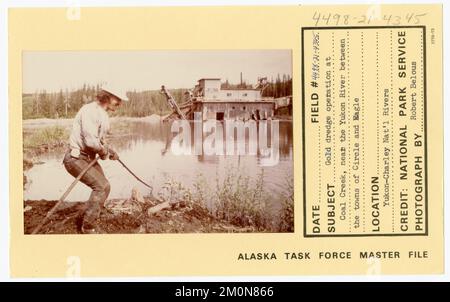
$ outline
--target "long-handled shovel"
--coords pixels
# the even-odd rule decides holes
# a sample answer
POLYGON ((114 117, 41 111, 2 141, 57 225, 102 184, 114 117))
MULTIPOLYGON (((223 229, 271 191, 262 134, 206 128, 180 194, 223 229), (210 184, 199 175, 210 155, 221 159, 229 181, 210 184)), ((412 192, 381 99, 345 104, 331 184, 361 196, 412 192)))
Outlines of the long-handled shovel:
POLYGON ((83 169, 77 177, 61 197, 55 205, 47 214, 40 224, 33 230, 32 234, 37 234, 43 226, 44 226, 60 205, 65 199, 77 183, 90 168, 97 163, 98 159, 98 157, 97 157, 89 163, 87 167, 83 169))

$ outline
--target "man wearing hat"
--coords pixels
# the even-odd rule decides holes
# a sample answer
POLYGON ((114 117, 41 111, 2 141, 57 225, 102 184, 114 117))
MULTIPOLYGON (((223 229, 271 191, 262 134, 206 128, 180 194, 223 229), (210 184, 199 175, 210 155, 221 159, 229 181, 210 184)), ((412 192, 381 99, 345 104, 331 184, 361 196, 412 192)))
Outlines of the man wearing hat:
MULTIPOLYGON (((107 86, 102 88, 96 96, 96 100, 81 107, 74 119, 73 125, 69 141, 69 149, 66 153, 63 162, 66 169, 72 176, 77 177, 89 164, 98 155, 103 160, 109 159, 116 160, 119 158, 116 152, 106 144, 105 139, 110 127, 108 112, 114 112, 123 102, 128 100, 125 92, 115 88, 107 86)), ((80 181, 92 189, 90 196, 86 204, 81 231, 86 234, 95 234, 101 232, 96 225, 101 209, 110 192, 110 183, 106 178, 100 165, 97 161, 81 178, 80 181)))

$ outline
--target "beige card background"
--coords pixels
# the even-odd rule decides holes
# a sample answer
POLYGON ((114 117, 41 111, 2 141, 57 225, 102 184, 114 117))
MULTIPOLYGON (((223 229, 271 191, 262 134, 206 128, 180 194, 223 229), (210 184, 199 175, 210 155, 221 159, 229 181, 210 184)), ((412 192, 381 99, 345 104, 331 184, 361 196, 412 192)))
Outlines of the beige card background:
POLYGON ((13 277, 63 277, 71 274, 74 262, 78 264, 81 276, 261 275, 356 274, 435 274, 443 272, 443 135, 442 112, 442 15, 441 5, 414 5, 382 6, 369 6, 207 7, 139 8, 81 8, 79 19, 71 21, 68 9, 9 9, 9 53, 10 167, 11 273, 13 277), (62 235, 43 235, 29 236, 23 234, 22 150, 22 119, 21 115, 22 71, 21 55, 23 51, 42 50, 148 50, 153 49, 292 49, 293 53, 295 207, 295 234, 169 234, 70 236, 62 235), (326 20, 314 20, 316 12, 356 16, 346 25, 387 25, 384 15, 401 16, 389 22, 407 26, 411 22, 405 15, 426 13, 419 25, 427 25, 428 160, 429 236, 404 237, 304 238, 303 231, 301 137, 301 67, 300 36, 302 26, 331 26, 336 24, 325 24, 326 20), (359 259, 358 253, 362 251, 398 250, 404 256, 400 259, 390 259, 378 261, 359 259), (278 260, 238 261, 238 253, 276 252, 278 260), (350 251, 354 255, 352 260, 319 260, 317 256, 319 251, 350 251), (312 260, 285 260, 283 252, 311 251, 312 260), (429 251, 429 259, 408 259, 408 251, 429 251), (359 23, 368 12, 380 17, 364 24, 359 23))

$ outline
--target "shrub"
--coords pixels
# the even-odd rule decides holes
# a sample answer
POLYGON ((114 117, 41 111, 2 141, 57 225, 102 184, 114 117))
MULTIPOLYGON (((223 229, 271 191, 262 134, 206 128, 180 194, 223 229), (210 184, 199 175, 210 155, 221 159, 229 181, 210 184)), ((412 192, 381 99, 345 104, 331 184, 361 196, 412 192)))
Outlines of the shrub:
POLYGON ((285 192, 286 192, 282 198, 283 201, 281 210, 280 211, 280 219, 278 228, 279 232, 294 232, 294 185, 292 175, 291 177, 287 177, 286 182, 286 188, 285 192))

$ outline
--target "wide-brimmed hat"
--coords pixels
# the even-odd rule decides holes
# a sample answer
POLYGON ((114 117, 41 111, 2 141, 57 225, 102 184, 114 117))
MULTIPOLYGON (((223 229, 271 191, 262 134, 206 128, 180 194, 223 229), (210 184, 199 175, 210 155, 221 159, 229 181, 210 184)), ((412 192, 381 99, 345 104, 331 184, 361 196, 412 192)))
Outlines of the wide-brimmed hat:
POLYGON ((129 101, 129 100, 126 94, 126 90, 109 84, 106 84, 102 86, 102 90, 107 92, 115 96, 123 101, 129 101))

